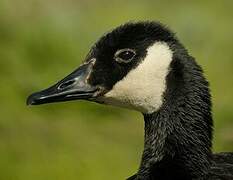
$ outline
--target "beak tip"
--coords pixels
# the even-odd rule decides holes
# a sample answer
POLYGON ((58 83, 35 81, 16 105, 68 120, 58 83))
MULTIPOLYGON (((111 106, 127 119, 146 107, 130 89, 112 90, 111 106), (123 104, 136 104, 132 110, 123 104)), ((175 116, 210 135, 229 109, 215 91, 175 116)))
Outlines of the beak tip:
POLYGON ((36 103, 35 99, 36 101, 36 99, 33 93, 32 95, 28 96, 27 100, 26 101, 26 105, 28 106, 37 104, 36 103))
POLYGON ((29 105, 33 105, 34 101, 29 97, 31 96, 29 96, 26 101, 26 105, 29 106, 29 105))

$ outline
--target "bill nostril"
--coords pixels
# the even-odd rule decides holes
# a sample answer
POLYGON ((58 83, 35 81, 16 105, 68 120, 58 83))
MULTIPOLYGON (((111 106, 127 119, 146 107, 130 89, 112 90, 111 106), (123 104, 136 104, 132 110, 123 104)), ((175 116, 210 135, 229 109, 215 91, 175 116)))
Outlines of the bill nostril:
POLYGON ((75 82, 75 80, 71 80, 67 81, 63 83, 58 86, 58 89, 63 89, 68 87, 74 84, 75 82))

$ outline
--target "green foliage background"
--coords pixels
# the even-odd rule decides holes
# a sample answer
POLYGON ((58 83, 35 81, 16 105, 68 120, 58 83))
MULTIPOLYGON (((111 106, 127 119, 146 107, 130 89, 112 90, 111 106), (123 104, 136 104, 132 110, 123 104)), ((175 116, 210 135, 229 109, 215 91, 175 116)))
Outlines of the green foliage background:
POLYGON ((108 179, 115 180, 124 179, 137 171, 143 146, 143 119, 139 113, 122 109, 104 106, 86 102, 75 102, 29 107, 25 106, 25 99, 30 93, 44 88, 52 84, 76 68, 85 56, 90 46, 105 32, 125 22, 132 20, 158 20, 167 25, 176 32, 180 40, 203 67, 206 75, 210 82, 213 98, 213 113, 215 122, 214 151, 233 151, 233 82, 233 31, 233 0, 216 1, 208 0, 187 1, 181 0, 172 1, 164 0, 130 0, 126 1, 122 0, 42 0, 0 0, 0 150, 0 180, 74 180, 78 179, 85 180, 101 180, 108 179))

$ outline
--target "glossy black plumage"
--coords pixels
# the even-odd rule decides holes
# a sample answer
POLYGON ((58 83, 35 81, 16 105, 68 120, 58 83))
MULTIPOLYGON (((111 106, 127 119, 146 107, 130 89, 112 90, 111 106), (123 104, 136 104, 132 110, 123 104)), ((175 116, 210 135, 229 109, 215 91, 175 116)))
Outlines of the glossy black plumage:
POLYGON ((213 159, 210 172, 209 175, 209 180, 233 180, 233 153, 220 153, 216 154, 213 154, 213 159))

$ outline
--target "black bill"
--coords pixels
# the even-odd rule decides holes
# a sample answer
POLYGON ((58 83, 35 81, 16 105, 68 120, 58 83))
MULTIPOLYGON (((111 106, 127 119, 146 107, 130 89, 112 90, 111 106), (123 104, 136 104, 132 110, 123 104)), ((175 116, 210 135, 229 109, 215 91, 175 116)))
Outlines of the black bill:
POLYGON ((48 103, 67 101, 79 99, 83 99, 87 100, 94 97, 95 96, 97 91, 98 91, 98 88, 89 84, 88 83, 88 79, 92 71, 95 60, 95 59, 92 60, 88 62, 88 63, 81 66, 76 70, 62 80, 47 89, 34 93, 27 98, 27 105, 36 105, 48 103))

